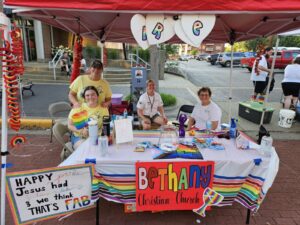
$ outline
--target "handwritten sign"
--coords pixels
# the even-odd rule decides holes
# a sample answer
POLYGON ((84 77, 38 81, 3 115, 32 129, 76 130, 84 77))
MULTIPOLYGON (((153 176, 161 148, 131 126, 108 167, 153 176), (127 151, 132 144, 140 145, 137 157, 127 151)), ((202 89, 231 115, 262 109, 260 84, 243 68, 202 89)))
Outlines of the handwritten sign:
POLYGON ((81 210, 83 210, 94 205, 91 201, 93 169, 92 165, 78 165, 78 166, 51 168, 30 171, 10 173, 7 174, 7 192, 14 219, 16 224, 25 224, 39 221, 81 210))
POLYGON ((187 161, 183 162, 136 162, 136 211, 145 211, 176 210, 191 210, 203 205, 203 196, 204 190, 208 187, 212 188, 214 169, 214 162, 208 161, 187 161))

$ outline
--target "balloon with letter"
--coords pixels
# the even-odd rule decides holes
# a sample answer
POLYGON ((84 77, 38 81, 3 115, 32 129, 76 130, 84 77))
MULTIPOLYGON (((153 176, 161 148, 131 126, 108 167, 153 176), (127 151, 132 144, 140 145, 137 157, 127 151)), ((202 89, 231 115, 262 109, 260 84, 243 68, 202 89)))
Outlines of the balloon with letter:
POLYGON ((208 35, 212 30, 215 24, 216 19, 215 15, 182 15, 181 18, 181 24, 184 32, 189 40, 197 46, 195 47, 199 47, 202 42, 208 35))
POLYGON ((174 21, 172 17, 168 16, 161 15, 155 14, 150 14, 146 16, 146 24, 148 43, 151 45, 153 45, 165 42, 173 37, 175 33, 174 28, 174 21))
POLYGON ((131 30, 134 37, 138 44, 141 48, 146 49, 149 47, 148 38, 147 40, 146 24, 146 20, 144 16, 140 14, 136 14, 132 17, 131 22, 131 30))
POLYGON ((181 20, 176 20, 175 22, 174 29, 176 34, 181 40, 187 44, 192 45, 190 46, 199 47, 189 39, 183 30, 181 23, 181 20))

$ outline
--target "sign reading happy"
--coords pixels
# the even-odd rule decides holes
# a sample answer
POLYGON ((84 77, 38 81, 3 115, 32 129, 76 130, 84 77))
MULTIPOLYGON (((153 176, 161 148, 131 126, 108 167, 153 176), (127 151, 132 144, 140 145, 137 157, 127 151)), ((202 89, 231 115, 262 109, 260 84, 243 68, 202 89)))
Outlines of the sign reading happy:
POLYGON ((131 22, 131 30, 134 37, 138 44, 144 49, 148 48, 150 45, 154 45, 166 42, 167 41, 172 38, 175 34, 184 42, 195 47, 199 47, 203 40, 206 38, 213 28, 215 23, 216 19, 215 15, 183 15, 179 16, 179 19, 175 21, 172 16, 167 16, 159 14, 148 14, 145 18, 142 14, 137 14, 132 17, 131 22))
POLYGON ((48 219, 88 208, 93 206, 93 202, 91 201, 93 169, 92 165, 78 165, 78 166, 50 168, 32 171, 9 173, 7 175, 7 186, 9 202, 12 209, 15 224, 26 224, 48 219))

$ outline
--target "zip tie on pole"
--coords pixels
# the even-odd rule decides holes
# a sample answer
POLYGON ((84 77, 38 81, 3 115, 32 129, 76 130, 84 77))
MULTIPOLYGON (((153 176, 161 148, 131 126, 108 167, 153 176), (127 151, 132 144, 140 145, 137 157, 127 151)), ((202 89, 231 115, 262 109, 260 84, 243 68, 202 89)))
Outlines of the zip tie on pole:
POLYGON ((1 152, 0 154, 1 156, 5 156, 9 155, 9 152, 7 151, 5 152, 1 152))
POLYGON ((230 100, 232 100, 232 97, 227 98, 230 100))

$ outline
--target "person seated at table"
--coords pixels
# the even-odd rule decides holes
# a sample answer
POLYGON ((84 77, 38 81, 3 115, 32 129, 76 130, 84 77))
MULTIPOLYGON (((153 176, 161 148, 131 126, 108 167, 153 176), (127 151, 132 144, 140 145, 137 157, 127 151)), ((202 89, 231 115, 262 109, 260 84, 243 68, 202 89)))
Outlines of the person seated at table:
POLYGON ((63 56, 60 61, 61 71, 66 71, 68 76, 70 75, 71 64, 70 57, 69 57, 67 52, 65 52, 64 51, 63 56))
POLYGON ((221 110, 218 105, 211 100, 211 97, 212 93, 210 88, 208 87, 202 87, 197 93, 200 100, 200 103, 196 104, 192 113, 189 120, 187 129, 189 130, 193 128, 201 130, 206 129, 207 123, 211 123, 211 130, 220 130, 220 126, 222 113, 221 110))
POLYGON ((106 80, 102 79, 103 66, 102 62, 98 59, 95 59, 92 63, 90 70, 90 73, 87 75, 82 75, 77 77, 70 86, 70 91, 68 96, 70 101, 73 105, 73 108, 80 108, 81 105, 83 101, 82 94, 83 90, 88 86, 93 86, 98 90, 99 96, 99 103, 102 107, 106 109, 105 115, 108 116, 109 112, 108 107, 110 106, 112 93, 109 83, 106 80))
POLYGON ((87 126, 81 129, 77 129, 72 119, 72 116, 77 113, 86 110, 88 113, 88 118, 91 119, 98 121, 98 125, 100 132, 102 128, 102 119, 106 112, 106 109, 102 107, 99 103, 98 98, 99 94, 97 89, 93 86, 87 86, 84 90, 82 94, 82 96, 84 99, 85 103, 82 104, 80 108, 73 108, 69 114, 68 119, 68 127, 71 132, 72 130, 71 141, 74 149, 76 149, 88 136, 88 128, 87 126))
POLYGON ((148 80, 147 83, 147 89, 145 93, 141 95, 137 104, 137 111, 138 115, 142 121, 142 125, 144 130, 148 130, 151 129, 151 125, 154 124, 163 125, 167 124, 168 120, 164 113, 163 102, 159 93, 155 92, 155 82, 152 80, 148 80))

